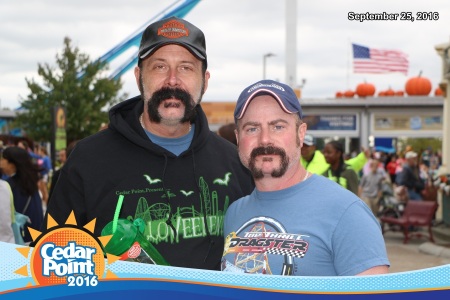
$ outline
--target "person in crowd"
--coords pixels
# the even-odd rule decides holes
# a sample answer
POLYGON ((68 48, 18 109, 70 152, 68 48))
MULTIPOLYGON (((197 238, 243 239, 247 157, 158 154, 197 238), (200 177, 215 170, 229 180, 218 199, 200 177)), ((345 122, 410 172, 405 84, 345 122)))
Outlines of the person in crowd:
POLYGON ((421 165, 423 163, 428 169, 430 166, 431 152, 432 154, 431 148, 426 148, 428 149, 423 150, 421 154, 420 161, 421 165))
POLYGON ((236 147, 209 129, 207 119, 200 102, 208 86, 210 74, 207 68, 207 58, 204 34, 200 29, 183 19, 172 17, 152 23, 144 30, 138 53, 138 64, 134 71, 137 85, 141 95, 122 102, 110 109, 108 127, 78 142, 62 169, 48 206, 47 215, 51 215, 57 223, 64 223, 72 210, 78 224, 85 224, 96 218, 94 234, 98 236, 106 225, 113 220, 117 208, 120 218, 142 219, 145 225, 144 234, 171 266, 219 270, 223 246, 223 216, 231 203, 252 191, 254 186, 253 180, 247 169, 240 163, 236 147), (119 196, 124 196, 122 206, 117 206, 119 196))
POLYGON ((387 164, 386 164, 385 168, 390 177, 390 179, 391 183, 395 183, 396 178, 397 162, 397 157, 394 153, 393 155, 391 155, 387 164))
POLYGON ((317 149, 316 143, 316 139, 310 134, 306 134, 303 141, 303 146, 301 149, 301 163, 306 170, 311 173, 317 174, 321 174, 326 171, 329 167, 329 165, 326 161, 321 151, 317 149))
POLYGON ((15 243, 14 235, 12 229, 12 204, 11 202, 13 198, 11 190, 9 184, 4 180, 0 178, 0 242, 15 243))
POLYGON ((328 178, 357 195, 358 193, 358 189, 359 181, 357 173, 347 164, 345 163, 343 158, 344 150, 343 146, 340 142, 336 141, 332 141, 327 143, 324 147, 323 153, 326 161, 330 166, 322 175, 328 178))
MULTIPOLYGON (((309 172, 320 175, 329 169, 330 165, 326 161, 322 151, 318 150, 316 144, 316 140, 311 134, 306 134, 301 152, 301 163, 309 172)), ((367 159, 370 155, 370 151, 363 148, 361 152, 356 156, 347 160, 346 159, 346 164, 350 165, 355 172, 359 172, 363 167, 367 161, 367 159)))
POLYGON ((432 152, 430 159, 430 170, 432 170, 437 173, 437 171, 439 168, 441 164, 440 156, 438 152, 437 151, 433 153, 432 152))
POLYGON ((48 185, 50 176, 53 170, 52 164, 46 148, 42 146, 38 146, 36 149, 37 151, 36 152, 39 158, 38 159, 40 171, 40 177, 38 183, 39 190, 41 194, 42 199, 44 202, 46 206, 48 201, 49 196, 48 185))
POLYGON ((226 214, 224 222, 224 232, 226 236, 222 266, 222 270, 231 272, 303 276, 344 276, 387 273, 389 264, 380 225, 369 209, 357 196, 322 176, 310 173, 299 162, 307 125, 302 120, 302 108, 293 90, 285 84, 270 80, 262 80, 244 89, 238 98, 234 114, 237 126, 237 136, 239 156, 242 162, 252 173, 256 187, 252 193, 231 204, 226 214))
POLYGON ((235 125, 234 123, 231 123, 223 125, 218 129, 217 134, 220 136, 229 141, 235 145, 237 145, 237 142, 235 132, 235 125))
POLYGON ((44 146, 39 146, 35 149, 37 150, 36 152, 39 156, 42 161, 40 164, 41 170, 42 168, 41 174, 44 181, 48 182, 51 171, 52 173, 53 168, 52 163, 47 150, 44 146))
POLYGON ((2 169, 9 177, 7 180, 12 190, 15 210, 29 217, 31 223, 27 223, 24 230, 23 235, 24 242, 32 242, 31 236, 27 228, 30 227, 37 230, 40 230, 43 222, 43 215, 42 200, 38 190, 38 170, 37 165, 33 164, 32 159, 27 151, 19 147, 8 147, 3 152, 0 164, 2 169))
POLYGON ((363 175, 359 183, 358 194, 361 199, 365 202, 372 211, 375 216, 379 215, 378 214, 379 208, 379 201, 382 195, 382 184, 385 178, 379 171, 379 161, 376 159, 372 159, 370 162, 370 172, 363 175))
POLYGON ((28 152, 32 152, 32 151, 27 141, 25 140, 19 140, 17 143, 17 147, 19 147, 27 151, 28 152))
POLYGON ((397 179, 397 175, 402 172, 403 166, 403 165, 406 161, 405 156, 405 154, 401 153, 401 154, 397 156, 397 161, 396 159, 397 167, 395 173, 397 179))
POLYGON ((36 146, 34 152, 31 148, 26 140, 19 140, 17 143, 17 147, 21 148, 27 151, 30 156, 31 156, 33 164, 37 165, 39 169, 39 177, 38 186, 41 197, 44 202, 44 207, 48 201, 48 186, 47 188, 49 174, 52 167, 50 159, 47 154, 47 150, 40 151, 41 146, 36 146))
POLYGON ((372 172, 372 161, 375 160, 378 162, 377 173, 385 179, 390 181, 390 177, 387 172, 384 164, 382 161, 383 157, 381 152, 373 152, 368 160, 364 166, 362 170, 362 175, 364 175, 368 174, 372 172))
POLYGON ((67 149, 65 148, 58 151, 58 160, 59 164, 58 168, 54 168, 58 170, 63 166, 67 159, 67 149))
POLYGON ((61 149, 59 152, 59 159, 61 164, 59 169, 58 169, 54 172, 53 173, 49 190, 49 199, 50 199, 61 172, 61 169, 64 165, 67 159, 67 158, 73 150, 78 140, 77 140, 70 142, 66 149, 61 149))
POLYGON ((405 155, 405 162, 402 167, 402 171, 397 174, 396 181, 397 186, 402 186, 406 187, 409 200, 423 200, 421 193, 425 186, 424 182, 420 177, 420 171, 418 167, 418 156, 416 152, 412 151, 408 151, 405 155))
POLYGON ((419 171, 419 178, 424 182, 425 186, 426 184, 431 182, 430 174, 429 172, 429 168, 426 164, 422 163, 419 163, 419 167, 418 165, 419 171))

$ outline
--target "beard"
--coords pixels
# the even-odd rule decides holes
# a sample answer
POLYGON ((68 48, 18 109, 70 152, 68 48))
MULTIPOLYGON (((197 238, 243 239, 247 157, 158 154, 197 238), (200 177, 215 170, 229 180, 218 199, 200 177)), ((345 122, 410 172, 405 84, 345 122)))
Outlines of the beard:
POLYGON ((262 169, 257 168, 255 164, 256 162, 256 157, 262 155, 276 155, 280 156, 280 164, 279 168, 275 169, 270 173, 273 178, 279 178, 283 176, 286 172, 289 165, 289 159, 284 149, 272 146, 268 146, 266 147, 258 147, 252 150, 250 154, 249 165, 248 167, 251 172, 254 179, 260 179, 264 177, 262 169))

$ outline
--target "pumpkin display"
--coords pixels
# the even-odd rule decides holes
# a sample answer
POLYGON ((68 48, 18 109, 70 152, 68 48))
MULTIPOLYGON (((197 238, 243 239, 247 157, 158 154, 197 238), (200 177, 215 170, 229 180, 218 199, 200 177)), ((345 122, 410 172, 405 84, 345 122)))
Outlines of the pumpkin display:
POLYGON ((343 93, 341 91, 337 91, 339 92, 336 92, 335 97, 338 98, 342 98, 343 97, 343 93))
POLYGON ((437 87, 434 92, 435 96, 443 96, 443 92, 441 88, 439 87, 437 87))
POLYGON ((422 70, 417 77, 413 77, 407 80, 406 84, 405 85, 405 90, 408 96, 428 96, 431 91, 432 87, 431 82, 428 78, 424 77, 421 77, 422 73, 422 70))
POLYGON ((356 90, 356 94, 357 96, 362 98, 370 96, 372 96, 375 94, 375 90, 376 90, 374 85, 370 83, 365 82, 357 85, 356 90))
POLYGON ((393 89, 391 88, 389 88, 389 89, 385 91, 385 96, 391 97, 396 95, 395 94, 395 93, 393 89))
POLYGON ((353 98, 355 94, 355 92, 351 90, 346 90, 344 93, 344 97, 349 98, 353 98))

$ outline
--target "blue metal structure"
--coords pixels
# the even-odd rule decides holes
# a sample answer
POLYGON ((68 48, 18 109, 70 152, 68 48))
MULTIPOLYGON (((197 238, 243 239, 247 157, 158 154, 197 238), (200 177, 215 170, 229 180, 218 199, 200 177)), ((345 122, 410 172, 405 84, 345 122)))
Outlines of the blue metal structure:
MULTIPOLYGON (((201 0, 177 0, 149 20, 137 30, 123 41, 101 56, 98 60, 102 62, 110 63, 119 56, 132 47, 136 47, 136 49, 131 57, 129 58, 110 74, 108 78, 117 80, 126 72, 137 64, 138 58, 137 59, 138 49, 143 32, 148 25, 156 21, 173 16, 180 18, 182 18, 190 12, 201 0)), ((10 129, 10 133, 14 135, 21 136, 21 128, 10 129)), ((7 122, 2 118, 0 118, 0 132, 7 122)), ((84 72, 80 72, 77 77, 80 78, 84 76, 84 72)), ((23 107, 19 107, 14 111, 20 111, 23 107)))
MULTIPOLYGON (((201 1, 199 0, 177 0, 151 19, 141 26, 138 30, 116 46, 114 47, 99 58, 100 61, 109 63, 131 47, 139 47, 140 42, 143 32, 148 25, 154 22, 165 18, 174 16, 177 17, 182 18, 201 1)), ((126 72, 137 64, 138 58, 137 59, 138 49, 136 49, 132 56, 110 74, 109 79, 118 79, 126 72)))

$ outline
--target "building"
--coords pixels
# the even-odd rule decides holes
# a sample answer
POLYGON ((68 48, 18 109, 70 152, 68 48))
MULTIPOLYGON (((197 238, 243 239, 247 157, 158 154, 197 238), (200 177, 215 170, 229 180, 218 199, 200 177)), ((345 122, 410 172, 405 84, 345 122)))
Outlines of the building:
POLYGON ((10 133, 13 128, 11 126, 11 122, 15 119, 16 115, 16 111, 10 110, 4 110, 0 109, 0 134, 10 134, 10 133))
MULTIPOLYGON (((404 97, 394 96, 392 97, 340 98, 312 99, 300 99, 304 116, 304 120, 308 125, 308 132, 318 138, 344 138, 347 152, 358 150, 362 147, 376 146, 386 148, 395 147, 396 138, 424 138, 428 137, 437 138, 442 137, 443 131, 443 104, 444 98, 440 96, 412 96, 404 97)), ((222 125, 234 121, 233 115, 235 102, 201 102, 208 119, 212 131, 216 130, 222 125)))

